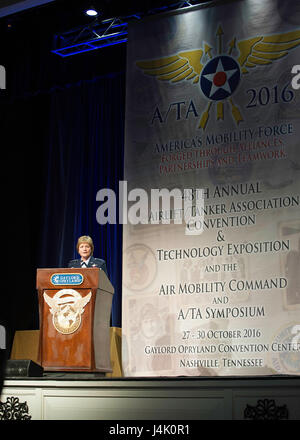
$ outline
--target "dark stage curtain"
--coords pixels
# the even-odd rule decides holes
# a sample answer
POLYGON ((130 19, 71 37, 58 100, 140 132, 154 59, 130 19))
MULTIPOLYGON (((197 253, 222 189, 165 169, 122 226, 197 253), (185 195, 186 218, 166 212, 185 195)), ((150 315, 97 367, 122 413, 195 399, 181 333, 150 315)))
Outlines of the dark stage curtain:
POLYGON ((118 184, 123 178, 125 73, 107 74, 19 98, 15 98, 6 104, 2 117, 1 126, 6 132, 6 140, 2 142, 2 174, 4 182, 5 229, 8 245, 5 259, 9 261, 10 271, 14 267, 15 287, 22 286, 18 291, 12 284, 6 306, 6 313, 14 330, 38 328, 38 311, 35 287, 35 276, 37 267, 66 267, 69 260, 78 257, 75 246, 79 235, 91 235, 95 244, 94 256, 105 259, 110 279, 115 288, 111 322, 112 326, 121 326, 122 235, 122 227, 118 225, 98 225, 95 212, 101 203, 96 201, 96 192, 102 188, 112 188, 118 196, 118 184))
POLYGON ((40 235, 40 245, 37 259, 41 267, 65 267, 70 259, 79 258, 75 247, 77 239, 80 235, 91 235, 95 244, 94 256, 104 258, 107 263, 108 274, 115 288, 112 312, 112 326, 121 326, 121 290, 122 268, 122 228, 118 225, 98 225, 96 218, 96 212, 100 202, 96 201, 96 192, 102 188, 110 188, 118 193, 118 183, 123 177, 124 107, 124 76, 120 74, 109 74, 104 77, 78 83, 61 89, 52 91, 51 96, 49 127, 49 147, 47 153, 45 171, 45 196, 40 235))

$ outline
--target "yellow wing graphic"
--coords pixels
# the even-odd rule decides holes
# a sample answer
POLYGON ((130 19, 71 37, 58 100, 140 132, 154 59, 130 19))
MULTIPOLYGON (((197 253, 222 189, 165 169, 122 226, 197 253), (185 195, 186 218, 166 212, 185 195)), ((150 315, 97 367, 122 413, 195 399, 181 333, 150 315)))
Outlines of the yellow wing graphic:
POLYGON ((153 76, 160 80, 166 81, 177 82, 184 80, 189 80, 193 79, 193 83, 197 83, 203 66, 201 59, 204 51, 200 49, 180 52, 175 55, 147 61, 139 61, 135 64, 143 70, 145 74, 153 76))
POLYGON ((248 73, 247 68, 252 68, 257 66, 270 64, 275 60, 279 59, 287 55, 290 49, 294 48, 300 44, 300 30, 268 36, 260 36, 238 42, 237 46, 240 52, 238 60, 242 70, 242 73, 248 73))

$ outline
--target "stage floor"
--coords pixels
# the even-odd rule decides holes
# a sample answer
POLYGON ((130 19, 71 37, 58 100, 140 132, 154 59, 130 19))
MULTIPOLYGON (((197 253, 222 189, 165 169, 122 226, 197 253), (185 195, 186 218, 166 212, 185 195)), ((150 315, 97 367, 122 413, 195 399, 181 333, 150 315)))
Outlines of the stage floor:
POLYGON ((39 378, 11 378, 6 380, 1 397, 0 418, 9 406, 14 406, 24 418, 35 420, 186 420, 249 419, 262 418, 300 420, 300 377, 295 376, 219 377, 137 378, 106 378, 92 373, 54 373, 50 372, 39 378))

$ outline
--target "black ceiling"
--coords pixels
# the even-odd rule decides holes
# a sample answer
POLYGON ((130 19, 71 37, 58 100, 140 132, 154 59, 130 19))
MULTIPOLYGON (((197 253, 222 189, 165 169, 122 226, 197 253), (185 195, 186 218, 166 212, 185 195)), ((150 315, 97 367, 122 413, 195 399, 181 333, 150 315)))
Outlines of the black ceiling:
MULTIPOLYGON (((70 57, 62 58, 52 52, 54 46, 55 34, 60 34, 85 25, 94 21, 94 18, 88 17, 84 14, 84 9, 92 4, 96 8, 100 8, 102 12, 100 20, 116 17, 124 17, 138 12, 145 14, 150 10, 164 6, 169 6, 181 3, 175 0, 125 0, 121 1, 111 0, 54 0, 56 1, 32 8, 10 16, 0 18, 0 65, 6 66, 9 87, 8 89, 12 95, 20 96, 42 90, 48 90, 52 87, 90 78, 111 72, 124 72, 126 65, 126 44, 116 45, 70 57)), ((198 4, 202 1, 190 0, 190 4, 198 4)))
MULTIPOLYGON (((41 21, 45 28, 51 28, 53 32, 64 32, 74 27, 87 24, 94 19, 84 14, 84 10, 88 7, 92 5, 101 11, 101 20, 114 17, 130 15, 139 12, 145 14, 147 11, 165 6, 173 5, 181 2, 174 0, 125 0, 121 1, 117 0, 55 0, 55 1, 21 11, 15 14, 0 18, 0 23, 3 27, 8 25, 10 29, 17 26, 27 27, 36 25, 40 28, 41 21)), ((190 4, 197 4, 202 1, 190 0, 190 4)), ((202 0, 203 2, 208 0, 202 0)))

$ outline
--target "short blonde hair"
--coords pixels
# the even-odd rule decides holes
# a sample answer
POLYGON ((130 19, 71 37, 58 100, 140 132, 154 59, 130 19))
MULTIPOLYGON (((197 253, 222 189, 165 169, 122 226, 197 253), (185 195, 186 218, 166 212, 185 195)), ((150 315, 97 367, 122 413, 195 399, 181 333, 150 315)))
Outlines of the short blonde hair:
POLYGON ((81 236, 80 238, 79 236, 76 247, 77 251, 79 251, 79 248, 80 244, 85 243, 87 243, 91 248, 91 255, 93 254, 94 248, 93 241, 91 237, 89 236, 81 236))

